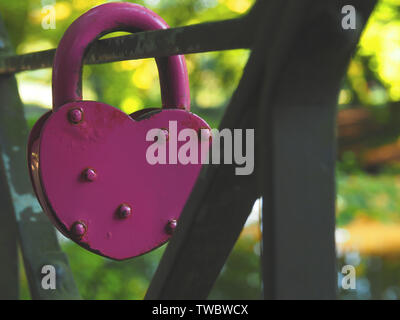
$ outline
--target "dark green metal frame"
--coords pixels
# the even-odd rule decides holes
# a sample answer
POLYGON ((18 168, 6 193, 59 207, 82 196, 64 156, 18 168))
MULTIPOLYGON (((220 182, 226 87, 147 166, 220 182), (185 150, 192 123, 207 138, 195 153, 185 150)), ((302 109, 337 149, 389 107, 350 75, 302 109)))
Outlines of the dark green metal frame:
MULTIPOLYGON (((310 0, 259 0, 248 14, 241 18, 158 31, 153 31, 98 41, 90 48, 85 63, 100 63, 132 59, 242 48, 253 49, 239 85, 230 102, 220 128, 256 128, 256 171, 251 176, 235 176, 233 166, 208 166, 204 167, 181 216, 180 223, 166 250, 146 295, 146 299, 202 299, 207 297, 241 231, 256 198, 263 196, 263 238, 262 263, 264 298, 270 299, 289 298, 336 298, 336 271, 334 234, 335 222, 335 123, 337 96, 350 57, 356 46, 362 29, 375 4, 375 0, 330 1, 310 0), (358 30, 342 30, 341 25, 341 6, 353 4, 358 12, 358 30)), ((21 71, 52 67, 54 49, 15 57, 4 26, 0 25, 0 226, 0 299, 18 299, 18 263, 17 246, 20 246, 33 299, 80 299, 65 255, 61 250, 53 227, 41 211, 32 190, 26 165, 26 144, 28 132, 14 74, 21 71), (41 267, 46 264, 56 265, 58 290, 44 290, 41 286, 41 267)))

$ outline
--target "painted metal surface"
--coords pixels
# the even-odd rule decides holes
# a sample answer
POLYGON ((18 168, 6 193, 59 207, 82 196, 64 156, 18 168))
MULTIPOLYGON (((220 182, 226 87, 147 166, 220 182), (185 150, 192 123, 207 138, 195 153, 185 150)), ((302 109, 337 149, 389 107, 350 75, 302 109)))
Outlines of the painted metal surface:
MULTIPOLYGON (((54 227, 41 209, 33 192, 26 169, 26 141, 29 133, 24 115, 23 105, 19 97, 17 85, 14 75, 0 77, 0 94, 1 100, 0 117, 0 210, 0 300, 9 299, 18 299, 18 279, 21 271, 18 266, 18 259, 16 237, 18 237, 18 244, 22 257, 27 281, 32 299, 81 299, 74 281, 67 257, 62 251, 59 245, 54 227), (55 265, 57 282, 57 290, 46 290, 42 285, 43 274, 41 272, 43 265, 55 265)), ((6 29, 0 16, 0 56, 14 54, 12 46, 6 29)))
MULTIPOLYGON (((70 25, 59 44, 56 53, 53 68, 53 105, 54 111, 65 103, 82 99, 81 88, 81 71, 83 58, 88 46, 94 41, 107 33, 118 31, 136 32, 146 30, 165 29, 169 27, 164 20, 153 12, 139 5, 128 3, 108 3, 93 8, 81 16, 70 25)), ((156 59, 159 70, 159 75, 163 107, 174 108, 190 108, 190 97, 188 80, 185 60, 182 54, 168 57, 156 59)))
MULTIPOLYGON (((84 64, 94 64, 127 60, 149 58, 157 56, 162 57, 179 54, 186 54, 215 51, 237 49, 247 49, 252 47, 254 33, 251 32, 258 21, 246 15, 239 18, 227 20, 209 22, 147 32, 142 32, 138 34, 115 37, 99 40, 92 44, 85 55, 84 60, 84 64)), ((7 74, 30 70, 35 70, 52 67, 56 49, 50 49, 41 51, 17 55, 0 56, 0 74, 7 74)))
MULTIPOLYGON (((171 232, 166 231, 172 220, 178 219, 199 173, 202 164, 182 165, 178 164, 150 165, 146 158, 146 150, 155 141, 146 141, 146 134, 150 129, 168 128, 170 121, 177 121, 177 132, 187 128, 197 130, 208 126, 202 119, 187 111, 176 109, 164 109, 146 114, 145 118, 137 122, 116 108, 98 102, 83 101, 64 105, 47 119, 41 129, 40 140, 36 140, 31 150, 32 158, 37 159, 37 165, 33 165, 33 178, 41 204, 60 231, 84 247, 94 252, 114 259, 121 260, 142 254, 159 246, 169 239, 171 232), (70 108, 80 106, 84 113, 84 120, 77 124, 71 124, 67 117, 70 108), (89 183, 81 180, 81 173, 86 167, 96 168, 97 179, 89 183)), ((198 141, 199 150, 202 144, 209 144, 209 141, 198 141)), ((177 150, 186 142, 178 141, 177 150)), ((171 146, 167 143, 166 150, 169 155, 171 146)))
MULTIPOLYGON (((186 128, 197 130, 210 127, 205 121, 188 111, 190 107, 190 97, 184 56, 175 56, 158 59, 163 109, 150 109, 130 116, 111 106, 98 102, 81 100, 81 88, 80 81, 83 57, 88 45, 100 36, 116 30, 135 31, 168 27, 164 21, 148 9, 129 3, 108 3, 90 10, 75 21, 66 32, 56 52, 53 71, 53 111, 47 113, 37 122, 32 130, 28 145, 28 163, 32 182, 40 204, 55 226, 65 235, 92 252, 117 260, 122 260, 143 254, 158 247, 169 239, 200 171, 200 150, 205 143, 209 147, 209 141, 198 141, 198 164, 149 164, 146 158, 146 150, 155 141, 146 141, 146 135, 150 129, 164 129, 169 127, 171 121, 176 121, 177 133, 186 128)), ((168 132, 167 155, 170 147, 172 132, 168 132)), ((178 150, 186 141, 177 141, 178 150)))

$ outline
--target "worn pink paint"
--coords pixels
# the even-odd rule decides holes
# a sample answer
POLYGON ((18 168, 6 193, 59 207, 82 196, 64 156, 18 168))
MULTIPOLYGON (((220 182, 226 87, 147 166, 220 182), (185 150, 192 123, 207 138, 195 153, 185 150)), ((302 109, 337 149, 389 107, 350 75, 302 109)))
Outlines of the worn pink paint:
MULTIPOLYGON (((54 225, 65 235, 92 252, 118 260, 122 260, 143 254, 158 247, 169 239, 200 171, 201 164, 178 165, 150 165, 146 159, 146 150, 152 142, 145 141, 149 129, 169 127, 169 121, 177 121, 177 131, 187 128, 198 130, 209 127, 207 123, 199 117, 189 112, 190 102, 187 72, 183 56, 175 56, 157 60, 159 67, 163 109, 146 109, 130 116, 113 107, 100 102, 81 101, 80 84, 82 58, 87 46, 100 35, 117 30, 143 30, 164 28, 168 27, 162 19, 147 9, 131 3, 108 3, 90 10, 75 21, 66 32, 56 52, 53 70, 53 111, 47 113, 38 120, 31 132, 28 144, 28 164, 32 182, 40 203, 54 225)), ((203 143, 209 145, 210 141, 199 141, 199 152, 203 143)), ((177 142, 179 147, 184 142, 177 142)))
MULTIPOLYGON (((38 158, 39 170, 33 165, 32 175, 35 189, 40 191, 39 200, 45 210, 60 231, 84 247, 94 252, 114 259, 121 260, 143 254, 159 246, 167 241, 171 234, 165 230, 171 220, 178 219, 199 173, 201 164, 178 165, 149 165, 146 159, 146 150, 153 142, 146 142, 146 134, 151 128, 167 128, 170 120, 177 121, 177 131, 187 128, 198 130, 208 126, 204 120, 185 110, 171 109, 150 112, 144 119, 137 121, 113 107, 99 102, 83 101, 64 105, 47 119, 41 129, 40 139, 35 142, 31 149, 31 158, 38 158), (71 124, 68 120, 68 110, 78 105, 84 112, 84 120, 78 124, 71 124), (84 221, 87 227, 85 235, 80 239, 76 239, 70 229, 78 221, 84 221), (96 168, 97 179, 90 183, 82 182, 81 173, 87 167, 96 168), (132 214, 126 219, 121 219, 117 214, 121 203, 129 204, 132 208, 132 214)), ((184 143, 179 141, 178 148, 184 143)))

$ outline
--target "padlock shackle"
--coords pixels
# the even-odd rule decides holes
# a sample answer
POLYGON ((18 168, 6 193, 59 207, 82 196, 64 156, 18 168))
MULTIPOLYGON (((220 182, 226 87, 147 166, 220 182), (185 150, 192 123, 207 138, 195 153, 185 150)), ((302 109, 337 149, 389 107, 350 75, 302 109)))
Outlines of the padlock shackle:
MULTIPOLYGON (((52 83, 53 101, 53 110, 55 111, 66 103, 82 100, 82 84, 81 79, 82 75, 83 59, 89 45, 106 34, 117 31, 134 32, 169 28, 168 24, 160 17, 150 10, 138 4, 117 2, 118 3, 107 3, 93 8, 81 16, 71 24, 63 36, 56 51, 53 67, 52 83)), ((159 75, 162 103, 163 108, 171 108, 190 109, 190 97, 189 84, 186 64, 183 54, 156 59, 159 75)))

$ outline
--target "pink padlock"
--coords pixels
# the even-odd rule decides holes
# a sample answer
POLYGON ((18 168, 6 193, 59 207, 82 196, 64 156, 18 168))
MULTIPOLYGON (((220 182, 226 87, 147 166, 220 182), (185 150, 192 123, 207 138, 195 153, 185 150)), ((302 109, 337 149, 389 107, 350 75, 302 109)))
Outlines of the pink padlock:
MULTIPOLYGON (((56 52, 53 69, 53 110, 42 116, 32 129, 28 144, 28 162, 32 183, 41 206, 58 230, 83 247, 95 253, 117 260, 121 260, 141 255, 165 243, 171 236, 201 168, 201 164, 150 164, 146 158, 146 151, 153 142, 146 141, 146 134, 152 129, 161 129, 168 137, 164 141, 169 151, 171 138, 167 129, 172 121, 176 124, 177 132, 189 128, 198 131, 209 126, 203 119, 189 112, 190 98, 187 72, 184 57, 180 55, 157 59, 163 108, 143 110, 130 116, 111 106, 100 102, 82 100, 81 87, 81 73, 84 54, 91 43, 105 34, 119 30, 132 32, 168 28, 167 24, 153 12, 139 5, 128 3, 108 3, 89 10, 75 21, 65 33, 56 52)), ((198 141, 199 150, 209 145, 210 141, 198 141)))

